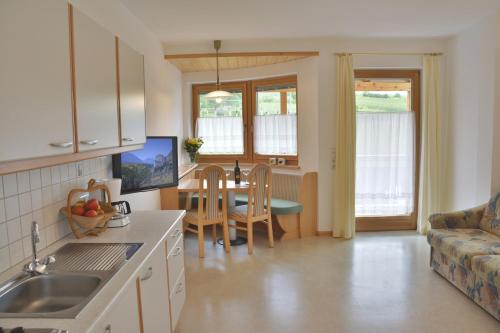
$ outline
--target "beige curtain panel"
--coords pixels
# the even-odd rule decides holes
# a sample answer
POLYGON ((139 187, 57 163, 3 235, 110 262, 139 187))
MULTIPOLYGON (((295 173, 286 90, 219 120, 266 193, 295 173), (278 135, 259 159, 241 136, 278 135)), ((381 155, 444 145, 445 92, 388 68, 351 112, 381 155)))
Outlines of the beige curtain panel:
POLYGON ((429 215, 440 211, 440 168, 441 162, 440 157, 441 139, 441 135, 440 131, 441 127, 440 119, 442 110, 441 105, 441 55, 424 55, 423 60, 424 64, 423 71, 424 78, 423 89, 422 128, 421 151, 421 157, 419 193, 418 232, 426 234, 430 227, 428 220, 429 215))
POLYGON ((355 96, 355 89, 353 65, 353 58, 351 54, 336 54, 336 111, 337 115, 336 132, 336 164, 334 194, 333 236, 349 239, 355 236, 355 191, 356 147, 356 119, 355 96))

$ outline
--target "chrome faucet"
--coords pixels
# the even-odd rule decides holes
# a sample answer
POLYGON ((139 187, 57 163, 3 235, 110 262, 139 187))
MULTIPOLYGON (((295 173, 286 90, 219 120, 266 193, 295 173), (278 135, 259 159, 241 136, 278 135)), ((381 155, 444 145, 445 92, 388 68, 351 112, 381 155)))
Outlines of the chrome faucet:
POLYGON ((25 265, 23 270, 27 273, 32 275, 36 275, 47 274, 46 269, 47 265, 55 262, 55 258, 52 256, 48 256, 43 258, 39 261, 37 254, 36 244, 40 242, 39 226, 36 221, 33 221, 31 227, 31 241, 33 257, 31 262, 25 265))

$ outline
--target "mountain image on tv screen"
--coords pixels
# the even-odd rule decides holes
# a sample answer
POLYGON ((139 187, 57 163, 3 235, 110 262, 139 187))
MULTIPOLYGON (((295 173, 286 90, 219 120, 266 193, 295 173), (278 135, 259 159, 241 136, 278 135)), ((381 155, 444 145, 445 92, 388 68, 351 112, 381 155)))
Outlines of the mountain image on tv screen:
POLYGON ((122 154, 122 189, 126 190, 153 187, 171 183, 174 181, 174 165, 172 147, 172 140, 167 138, 157 138, 153 139, 148 139, 142 150, 128 152, 122 154))

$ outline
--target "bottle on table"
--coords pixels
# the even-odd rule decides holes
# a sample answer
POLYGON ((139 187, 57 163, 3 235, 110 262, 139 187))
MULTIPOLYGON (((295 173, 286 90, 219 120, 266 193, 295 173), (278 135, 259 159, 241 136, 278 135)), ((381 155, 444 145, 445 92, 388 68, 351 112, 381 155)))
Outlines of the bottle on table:
POLYGON ((241 172, 239 166, 238 160, 236 160, 236 165, 234 169, 234 174, 235 184, 239 185, 241 181, 241 172))

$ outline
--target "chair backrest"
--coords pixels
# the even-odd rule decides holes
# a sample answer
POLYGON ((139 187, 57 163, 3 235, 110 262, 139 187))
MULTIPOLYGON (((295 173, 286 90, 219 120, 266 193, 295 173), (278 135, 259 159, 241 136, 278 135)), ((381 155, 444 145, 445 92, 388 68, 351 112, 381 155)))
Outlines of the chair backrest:
POLYGON ((227 210, 226 207, 227 203, 226 178, 225 172, 222 167, 215 165, 209 165, 202 170, 199 175, 199 189, 198 216, 204 216, 206 220, 215 220, 219 219, 219 196, 222 192, 222 213, 226 214, 227 210))
POLYGON ((253 168, 248 176, 249 187, 248 202, 248 214, 252 217, 267 215, 269 215, 270 210, 266 209, 266 204, 271 203, 272 183, 272 170, 268 165, 262 164, 258 164, 253 168))

